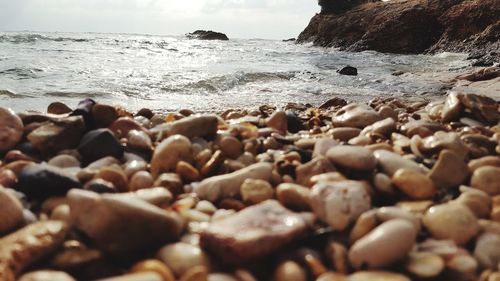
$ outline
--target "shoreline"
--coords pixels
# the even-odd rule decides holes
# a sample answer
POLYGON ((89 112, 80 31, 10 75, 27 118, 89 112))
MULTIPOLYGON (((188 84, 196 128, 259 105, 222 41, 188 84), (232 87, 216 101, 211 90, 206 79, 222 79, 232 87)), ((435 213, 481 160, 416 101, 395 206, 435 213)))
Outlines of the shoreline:
MULTIPOLYGON (((44 113, 17 113, 0 107, 0 215, 0 279, 39 280, 43 276, 65 281, 84 280, 138 280, 166 281, 181 280, 295 281, 298 275, 303 280, 409 280, 414 277, 444 280, 472 280, 497 277, 500 234, 500 101, 472 94, 450 93, 444 101, 416 102, 390 97, 378 97, 367 103, 348 102, 340 98, 330 99, 317 108, 296 104, 280 110, 271 106, 262 106, 257 110, 227 110, 219 115, 201 114, 185 109, 171 113, 157 113, 145 108, 135 112, 85 99, 75 109, 54 101, 44 113)), ((496 74, 483 71, 462 79, 481 80, 496 74)))

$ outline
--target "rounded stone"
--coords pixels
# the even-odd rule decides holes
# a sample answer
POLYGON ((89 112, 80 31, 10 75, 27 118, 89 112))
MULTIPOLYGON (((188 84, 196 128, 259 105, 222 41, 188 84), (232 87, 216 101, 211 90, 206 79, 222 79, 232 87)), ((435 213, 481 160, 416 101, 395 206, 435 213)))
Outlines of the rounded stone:
POLYGON ((468 167, 463 160, 458 154, 451 150, 443 150, 439 155, 439 157, 437 161, 434 165, 430 173, 429 172, 429 177, 434 183, 438 188, 452 188, 461 185, 467 178, 469 174, 469 170, 468 167))
POLYGON ((341 146, 336 146, 329 149, 326 154, 327 158, 334 164, 343 168, 351 170, 362 171, 371 171, 375 169, 376 165, 376 159, 371 151, 363 147, 359 146, 349 146, 343 145, 341 146))
POLYGON ((489 166, 500 167, 500 157, 496 156, 490 156, 485 156, 481 158, 472 160, 468 163, 469 171, 473 172, 479 168, 486 166, 489 166))
POLYGON ((475 170, 472 176, 471 181, 471 186, 479 189, 487 193, 492 196, 500 195, 500 167, 488 166, 484 166, 475 170))
POLYGON ((404 169, 413 170, 419 172, 425 172, 425 169, 420 166, 415 162, 411 160, 404 158, 400 155, 393 152, 388 151, 384 150, 377 150, 373 153, 376 158, 379 166, 384 173, 392 177, 396 171, 400 169, 404 169))
POLYGON ((360 271, 355 273, 348 276, 347 281, 411 281, 411 279, 403 275, 397 273, 381 271, 360 271))
POLYGON ((66 114, 72 112, 72 109, 68 106, 65 104, 61 102, 53 102, 48 106, 47 111, 47 113, 52 114, 56 114, 58 115, 62 114, 66 114))
POLYGON ((12 194, 6 189, 0 186, 0 235, 7 233, 13 230, 17 227, 21 225, 23 221, 23 207, 20 201, 12 194))
POLYGON ((128 136, 129 132, 133 130, 137 130, 141 131, 145 129, 138 123, 138 122, 133 119, 129 117, 121 117, 114 121, 109 127, 110 130, 119 138, 123 138, 128 136))
POLYGON ((274 129, 280 132, 286 132, 288 128, 287 121, 287 116, 285 112, 283 111, 276 111, 267 119, 266 123, 267 127, 273 128, 274 129))
POLYGON ((439 256, 435 254, 427 252, 416 252, 410 254, 408 259, 405 264, 405 267, 408 272, 420 278, 432 278, 438 276, 445 268, 445 263, 443 259, 439 256))
POLYGON ((345 106, 340 110, 336 112, 332 118, 332 122, 335 127, 352 127, 363 128, 376 122, 381 120, 381 116, 374 110, 370 107, 366 105, 358 104, 353 103, 345 106))
POLYGON ((0 107, 0 153, 5 152, 13 148, 21 139, 23 135, 24 131, 24 126, 22 120, 11 109, 7 108, 0 107))
POLYGON ((117 111, 115 107, 108 105, 96 103, 92 108, 92 116, 95 121, 98 128, 106 128, 110 126, 114 121, 118 119, 119 116, 117 111))
POLYGON ((245 202, 252 204, 256 204, 269 199, 272 199, 274 195, 274 191, 271 185, 266 181, 258 179, 247 179, 242 183, 240 191, 242 198, 245 202))
POLYGON ((286 261, 280 264, 279 264, 274 273, 274 276, 273 281, 304 281, 308 280, 307 276, 305 271, 300 265, 293 261, 286 261))
POLYGON ((419 172, 412 170, 404 169, 400 169, 392 176, 392 181, 396 187, 407 196, 415 200, 421 200, 430 199, 434 196, 436 192, 436 188, 431 180, 425 175, 419 172))
POLYGON ((178 243, 172 244, 165 246, 158 251, 157 257, 167 265, 173 272, 177 277, 181 276, 185 273, 190 269, 197 266, 202 266, 209 267, 209 259, 205 253, 198 247, 190 244, 180 242, 178 243))
POLYGON ((192 153, 191 144, 190 140, 186 137, 181 135, 173 135, 162 141, 156 148, 153 154, 151 162, 151 173, 155 179, 159 174, 166 172, 174 171, 178 162, 182 160, 190 163, 193 159, 192 153))
POLYGON ((54 166, 62 168, 79 167, 81 165, 80 161, 73 156, 65 154, 60 155, 56 156, 49 160, 48 164, 54 166))
POLYGON ((463 245, 466 243, 479 232, 479 227, 477 219, 470 209, 463 205, 458 203, 447 203, 431 207, 425 214, 422 220, 424 225, 434 238, 439 239, 449 239, 454 241, 459 245, 463 245))
POLYGON ((341 231, 344 230, 364 212, 371 208, 371 199, 364 184, 357 181, 340 181, 338 182, 322 182, 313 186, 310 199, 311 207, 318 218, 329 225, 335 230, 341 231))
POLYGON ((128 132, 127 140, 128 138, 128 146, 131 148, 139 150, 143 150, 148 151, 152 149, 152 143, 151 139, 147 133, 143 131, 137 130, 132 130, 128 132))
POLYGON ((130 191, 134 191, 142 189, 146 189, 152 187, 154 183, 154 180, 152 176, 149 172, 145 171, 139 171, 133 175, 130 180, 129 185, 129 189, 130 191))
POLYGON ((283 183, 277 186, 276 192, 277 198, 283 206, 295 211, 311 211, 310 202, 310 195, 311 191, 310 189, 300 185, 289 183, 283 183))
POLYGON ((188 182, 198 181, 200 178, 200 174, 198 170, 189 163, 184 161, 179 161, 176 166, 175 172, 185 180, 188 182))
POLYGON ((39 270, 41 271, 36 271, 24 274, 17 280, 22 281, 76 281, 75 279, 66 273, 61 271, 43 270, 39 270))
POLYGON ((406 220, 399 219, 395 219, 386 222, 380 225, 363 237, 355 242, 349 251, 349 261, 353 267, 359 269, 363 267, 372 268, 378 268, 390 265, 406 257, 416 243, 417 231, 412 223, 406 220))
POLYGON ((483 269, 484 268, 495 270, 500 262, 500 234, 496 233, 491 233, 485 232, 477 239, 474 251, 474 256, 483 269))
POLYGON ((223 136, 221 140, 219 146, 220 144, 220 149, 223 153, 226 156, 232 159, 235 159, 239 157, 243 152, 243 146, 241 142, 237 139, 235 137, 229 136, 223 136))
POLYGON ((119 166, 108 166, 110 167, 105 167, 100 170, 95 177, 110 182, 115 186, 117 190, 121 192, 125 192, 128 191, 128 180, 125 173, 124 172, 119 166))
POLYGON ((164 281, 175 281, 175 278, 171 270, 162 262, 158 260, 154 259, 148 259, 150 260, 145 260, 137 263, 132 267, 130 271, 133 273, 144 272, 155 272, 162 276, 163 280, 164 281))

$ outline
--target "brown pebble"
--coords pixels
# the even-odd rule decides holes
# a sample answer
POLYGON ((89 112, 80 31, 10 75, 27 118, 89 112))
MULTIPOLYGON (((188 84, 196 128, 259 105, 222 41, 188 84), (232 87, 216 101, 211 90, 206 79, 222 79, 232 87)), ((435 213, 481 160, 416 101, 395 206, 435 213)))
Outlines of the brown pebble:
POLYGON ((487 193, 492 196, 500 195, 500 167, 488 166, 484 166, 475 170, 472 176, 471 181, 471 186, 475 188, 479 189, 487 193))
POLYGON ((129 191, 134 191, 138 190, 145 189, 152 187, 154 183, 154 180, 152 176, 149 172, 145 171, 137 171, 131 178, 129 184, 129 191))
POLYGON ((164 140, 158 145, 154 151, 151 161, 151 172, 154 178, 158 177, 161 173, 174 171, 178 162, 181 161, 192 162, 193 159, 191 145, 191 141, 184 136, 178 135, 173 135, 164 140))
POLYGON ((392 181, 405 195, 415 200, 419 200, 432 199, 436 192, 436 189, 433 182, 429 178, 423 174, 413 170, 399 169, 393 176, 392 181))
POLYGON ((456 187, 463 183, 468 176, 469 175, 469 171, 468 167, 460 156, 450 150, 443 150, 439 155, 438 161, 436 163, 429 174, 429 177, 434 183, 438 188, 449 188, 456 187))
POLYGON ((103 168, 96 174, 95 178, 103 179, 104 180, 110 182, 115 186, 118 191, 123 192, 129 191, 128 188, 128 181, 126 176, 123 170, 118 166, 108 166, 110 167, 105 167, 103 168))
POLYGON ((243 201, 252 204, 257 204, 266 200, 274 198, 274 190, 270 184, 266 181, 257 179, 247 179, 242 183, 240 191, 243 201))
POLYGON ((348 170, 363 171, 371 171, 375 168, 377 163, 372 151, 360 146, 352 146, 340 145, 332 148, 327 151, 326 155, 329 160, 335 165, 348 170))
POLYGON ((71 276, 66 273, 61 271, 45 270, 39 270, 41 271, 36 271, 24 274, 17 280, 20 281, 75 281, 75 279, 71 276))
POLYGON ((288 183, 281 183, 276 189, 276 194, 277 198, 283 206, 295 211, 311 211, 310 202, 310 189, 300 185, 288 183))
POLYGON ((429 278, 438 277, 445 268, 445 263, 443 259, 439 256, 435 254, 426 252, 417 252, 413 253, 410 253, 408 259, 405 263, 405 267, 408 272, 415 276, 419 278, 429 278))
POLYGON ((48 106, 47 111, 47 113, 52 114, 61 115, 59 114, 64 114, 72 112, 72 109, 68 106, 65 104, 61 102, 53 102, 48 106))
POLYGON ((112 123, 118 119, 119 115, 115 107, 108 105, 96 103, 92 108, 92 116, 95 121, 98 128, 105 128, 109 127, 112 123))
POLYGON ((21 139, 23 135, 24 126, 21 120, 11 109, 0 107, 0 153, 5 152, 9 150, 15 146, 21 139))
POLYGON ((198 181, 200 178, 200 174, 198 170, 189 163, 184 161, 179 161, 177 164, 175 171, 183 179, 187 181, 187 182, 191 182, 198 181))
POLYGON ((273 281, 307 281, 307 276, 305 271, 300 265, 293 261, 287 261, 280 263, 275 270, 274 274, 273 281))
POLYGON ((431 207, 431 208, 427 211, 422 220, 424 225, 434 238, 439 239, 450 239, 454 241, 459 245, 464 245, 479 232, 479 227, 477 219, 473 213, 464 205, 457 203, 447 203, 431 207))
POLYGON ((0 185, 0 236, 11 231, 20 226, 23 222, 23 207, 21 203, 11 192, 0 185))
POLYGON ((348 276, 347 281, 411 281, 411 279, 401 274, 391 272, 383 271, 360 271, 355 273, 348 276))
POLYGON ((229 158, 234 159, 238 158, 243 152, 243 146, 241 142, 237 139, 235 137, 229 136, 224 136, 221 140, 219 145, 222 152, 225 156, 229 158))
POLYGON ((179 280, 180 281, 208 281, 208 270, 209 269, 204 266, 196 266, 192 268, 191 268, 183 274, 179 280))
POLYGON ((148 259, 150 260, 145 260, 137 263, 131 268, 131 272, 133 273, 146 272, 154 272, 162 276, 163 280, 161 281, 175 281, 175 278, 171 270, 162 262, 158 260, 154 259, 148 259))

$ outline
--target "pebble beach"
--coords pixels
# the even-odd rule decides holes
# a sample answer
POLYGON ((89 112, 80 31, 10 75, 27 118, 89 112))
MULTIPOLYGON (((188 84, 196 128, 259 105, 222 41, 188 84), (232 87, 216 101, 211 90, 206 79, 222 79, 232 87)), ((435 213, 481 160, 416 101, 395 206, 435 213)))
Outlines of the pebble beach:
POLYGON ((430 102, 405 100, 392 97, 377 97, 366 103, 333 98, 318 106, 299 103, 200 114, 188 108, 173 112, 161 112, 145 108, 136 111, 86 98, 74 106, 55 101, 42 111, 15 112, 7 107, 0 107, 0 280, 43 281, 103 280, 112 281, 319 281, 500 280, 500 102, 487 96, 450 92, 445 98, 430 102))

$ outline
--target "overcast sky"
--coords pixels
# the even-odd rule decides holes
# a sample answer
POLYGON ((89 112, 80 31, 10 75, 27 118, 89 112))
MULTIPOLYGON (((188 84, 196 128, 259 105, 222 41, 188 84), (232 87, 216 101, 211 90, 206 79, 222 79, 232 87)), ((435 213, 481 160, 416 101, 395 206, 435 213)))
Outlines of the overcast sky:
POLYGON ((242 38, 260 38, 283 39, 297 36, 305 27, 313 15, 319 11, 316 0, 0 0, 0 31, 14 31, 21 30, 44 31, 89 32, 137 33, 169 35, 179 35, 199 29, 211 29, 226 33, 229 37, 242 38))

